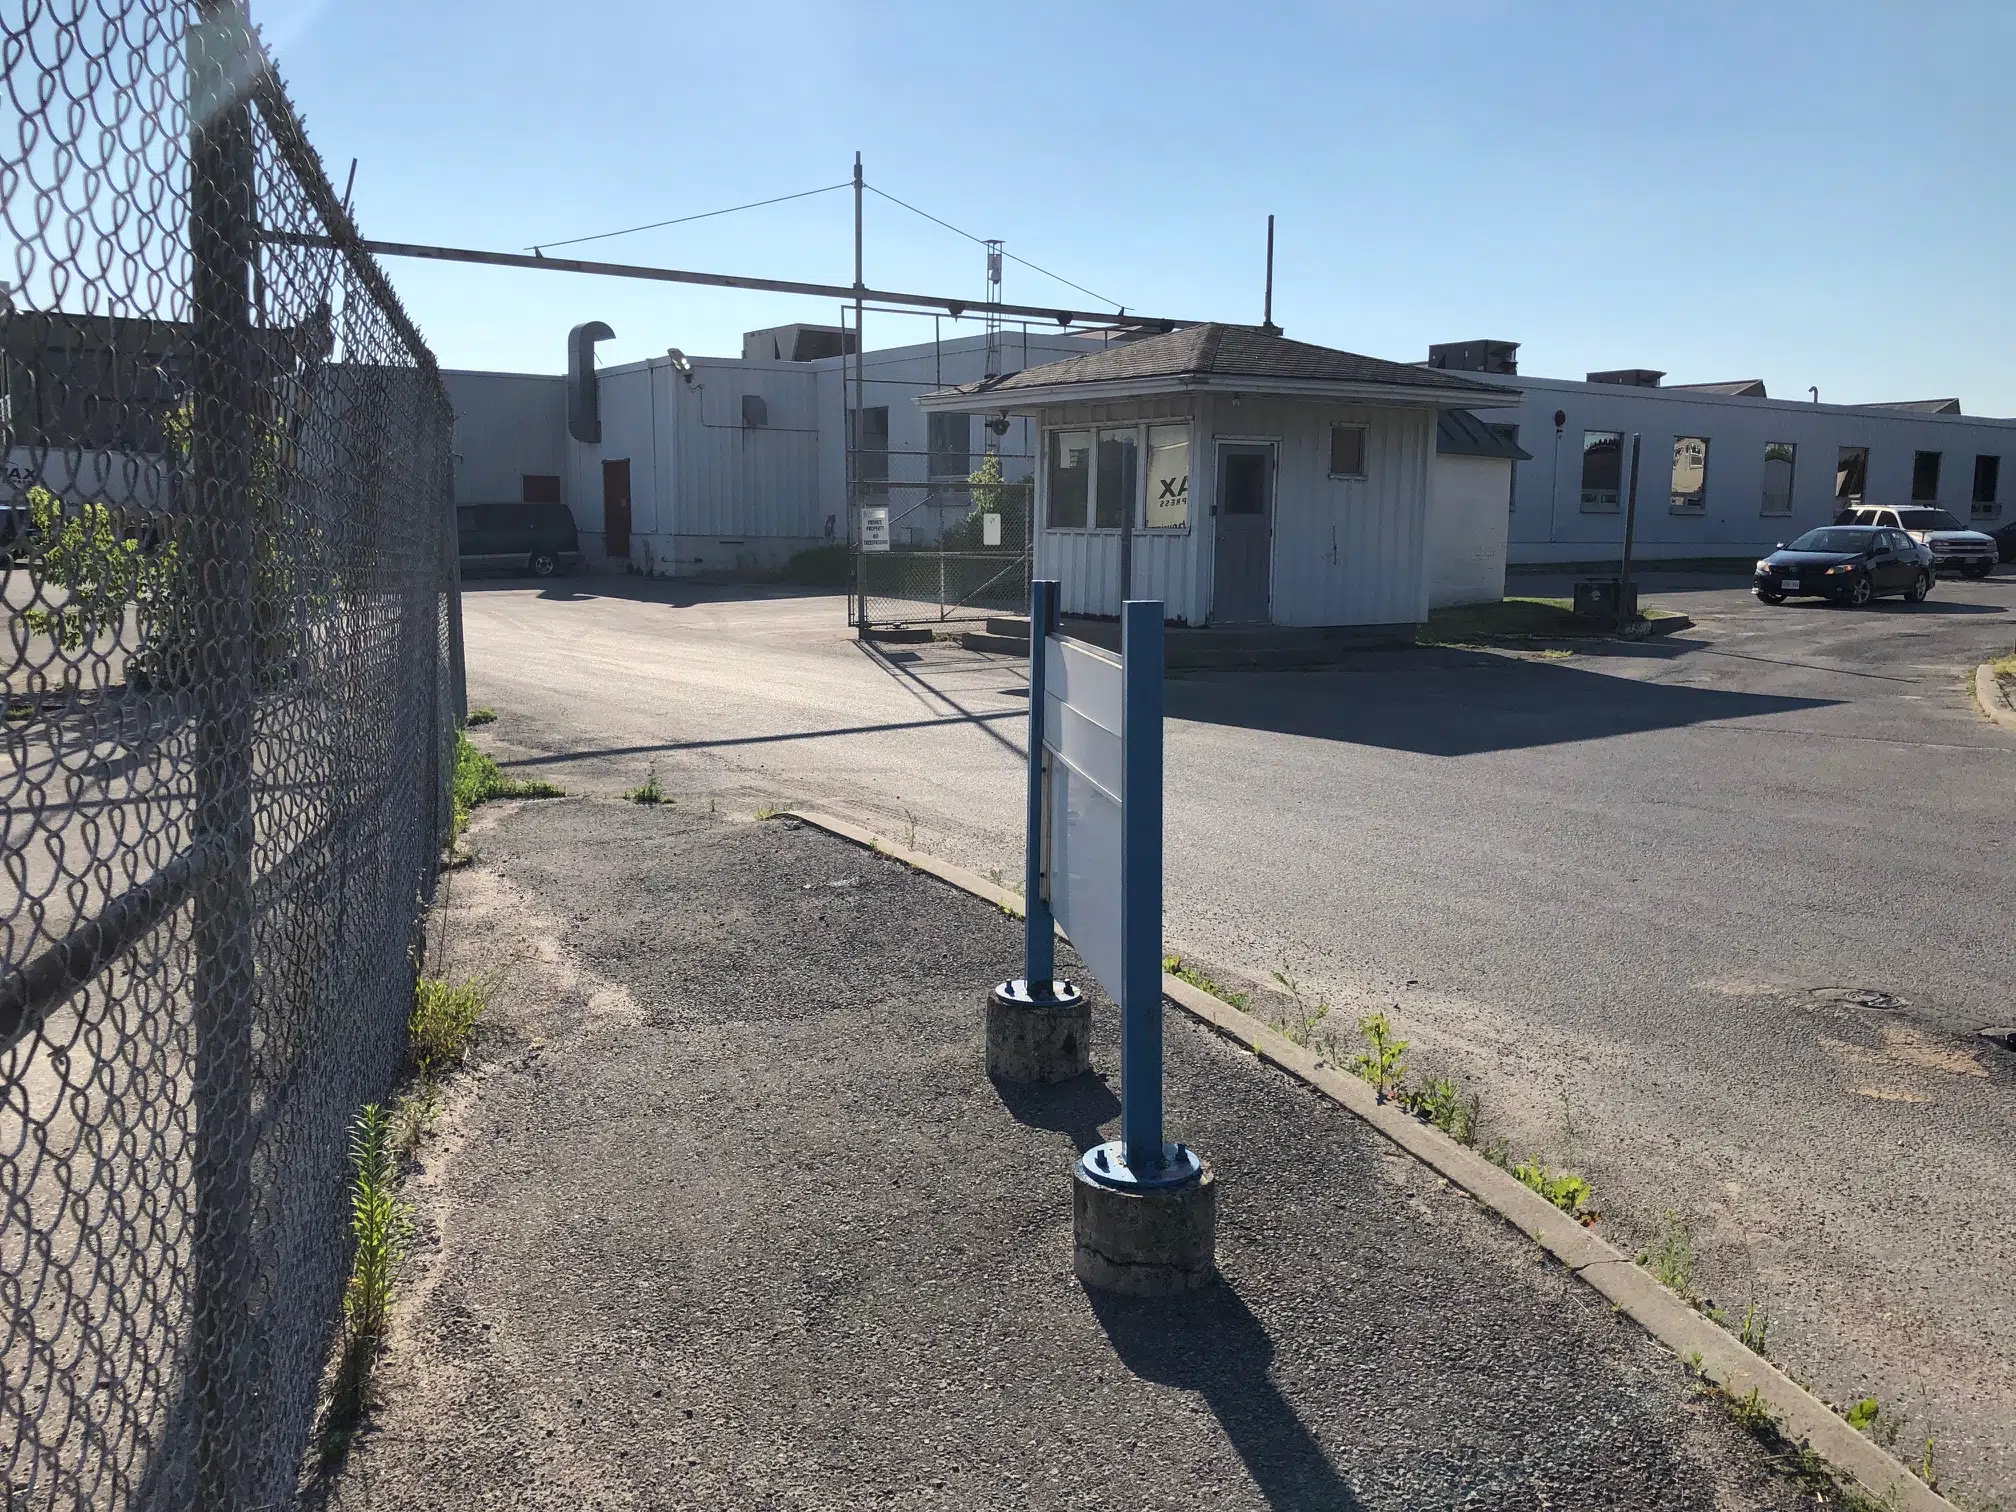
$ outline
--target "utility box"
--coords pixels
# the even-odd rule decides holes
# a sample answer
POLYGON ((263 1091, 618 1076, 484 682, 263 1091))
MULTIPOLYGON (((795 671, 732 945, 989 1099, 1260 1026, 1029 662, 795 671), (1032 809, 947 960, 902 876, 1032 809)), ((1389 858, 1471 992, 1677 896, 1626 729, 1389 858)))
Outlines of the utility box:
MULTIPOLYGON (((1622 588, 1621 579, 1614 577, 1580 579, 1574 584, 1573 611, 1577 617, 1616 623, 1619 617, 1619 601, 1622 588)), ((1638 593, 1634 583, 1625 608, 1625 619, 1636 619, 1638 612, 1638 593)))

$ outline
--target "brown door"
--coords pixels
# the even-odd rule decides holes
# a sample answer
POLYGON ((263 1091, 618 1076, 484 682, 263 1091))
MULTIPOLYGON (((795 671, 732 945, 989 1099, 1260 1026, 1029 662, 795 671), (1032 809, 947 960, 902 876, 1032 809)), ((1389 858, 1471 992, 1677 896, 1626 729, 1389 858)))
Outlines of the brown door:
POLYGON ((626 459, 603 461, 603 492, 605 551, 609 557, 627 559, 630 555, 631 513, 630 461, 626 459))

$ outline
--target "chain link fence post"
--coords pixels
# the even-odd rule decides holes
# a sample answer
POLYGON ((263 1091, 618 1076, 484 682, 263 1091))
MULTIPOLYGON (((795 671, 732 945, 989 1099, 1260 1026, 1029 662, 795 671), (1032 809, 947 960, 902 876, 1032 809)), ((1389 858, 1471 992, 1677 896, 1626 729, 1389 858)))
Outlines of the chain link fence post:
POLYGON ((192 1397, 197 1416, 196 1485, 201 1507, 229 1512, 248 1507, 257 1441, 251 1234, 253 1035, 256 984, 253 960, 253 719, 258 677, 254 628, 253 448, 256 392, 252 371, 250 283, 254 253, 254 156, 247 74, 257 56, 239 0, 200 0, 187 45, 192 341, 189 465, 195 736, 192 836, 205 876, 195 895, 192 1397))

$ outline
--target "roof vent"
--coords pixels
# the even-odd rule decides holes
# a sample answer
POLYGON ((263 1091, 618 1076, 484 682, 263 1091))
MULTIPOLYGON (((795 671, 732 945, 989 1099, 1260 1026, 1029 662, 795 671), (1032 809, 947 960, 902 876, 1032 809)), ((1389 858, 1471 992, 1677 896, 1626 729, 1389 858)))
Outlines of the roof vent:
POLYGON ((1657 388, 1665 375, 1664 370, 1632 369, 1587 372, 1585 382, 1649 388, 1657 388))
POLYGON ((1455 343, 1430 344, 1427 364, 1428 368, 1509 376, 1517 376, 1517 353, 1520 343, 1484 339, 1455 343))

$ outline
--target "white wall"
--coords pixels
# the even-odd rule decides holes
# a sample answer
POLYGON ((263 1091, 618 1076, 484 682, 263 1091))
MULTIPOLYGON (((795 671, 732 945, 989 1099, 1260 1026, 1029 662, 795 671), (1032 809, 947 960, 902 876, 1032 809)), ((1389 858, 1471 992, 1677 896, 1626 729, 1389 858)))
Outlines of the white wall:
POLYGON ((1961 519, 1994 528, 2016 512, 2016 421, 1939 415, 1519 377, 1503 381, 1524 390, 1520 409, 1489 412, 1485 419, 1520 425, 1519 441, 1533 459, 1516 465, 1509 551, 1513 563, 1607 559, 1622 546, 1623 512, 1587 512, 1580 506, 1581 448, 1584 430, 1638 431, 1643 439, 1635 553, 1644 557, 1745 556, 1832 519, 1838 447, 1869 446, 1868 503, 1908 502, 1916 450, 1943 453, 1938 502, 1961 519), (1692 434, 1710 439, 1705 510, 1679 513, 1669 507, 1673 439, 1692 434), (1763 451, 1767 442, 1790 442, 1797 447, 1791 516, 1762 514, 1763 451), (2002 456, 2001 500, 1991 515, 1972 515, 1971 489, 1976 454, 2002 456), (1558 444, 1552 416, 1558 409, 1566 414, 1558 444))
POLYGON ((1513 464, 1509 459, 1437 454, 1432 468, 1428 539, 1430 608, 1500 600, 1504 593, 1507 558, 1508 492, 1513 464))
MULTIPOLYGON (((1326 404, 1202 394, 1056 408, 1042 412, 1045 430, 1193 415, 1189 531, 1135 533, 1134 596, 1163 599, 1167 616, 1178 624, 1208 624, 1213 597, 1215 484, 1219 441, 1266 441, 1275 444, 1277 462, 1271 554, 1273 622, 1284 626, 1409 625, 1427 618, 1427 513, 1436 414, 1430 409, 1326 404), (1366 477, 1359 481, 1328 476, 1330 426, 1339 423, 1366 426, 1366 477)), ((1059 579, 1063 612, 1115 616, 1119 599, 1119 532, 1051 528, 1046 497, 1040 504, 1036 574, 1059 579)))
MULTIPOLYGON (((565 378, 556 376, 447 370, 441 374, 454 410, 454 498, 457 503, 518 501, 522 496, 522 474, 555 475, 563 477, 563 500, 572 506, 577 498, 566 486, 565 378)), ((577 525, 586 524, 576 510, 577 525)))

